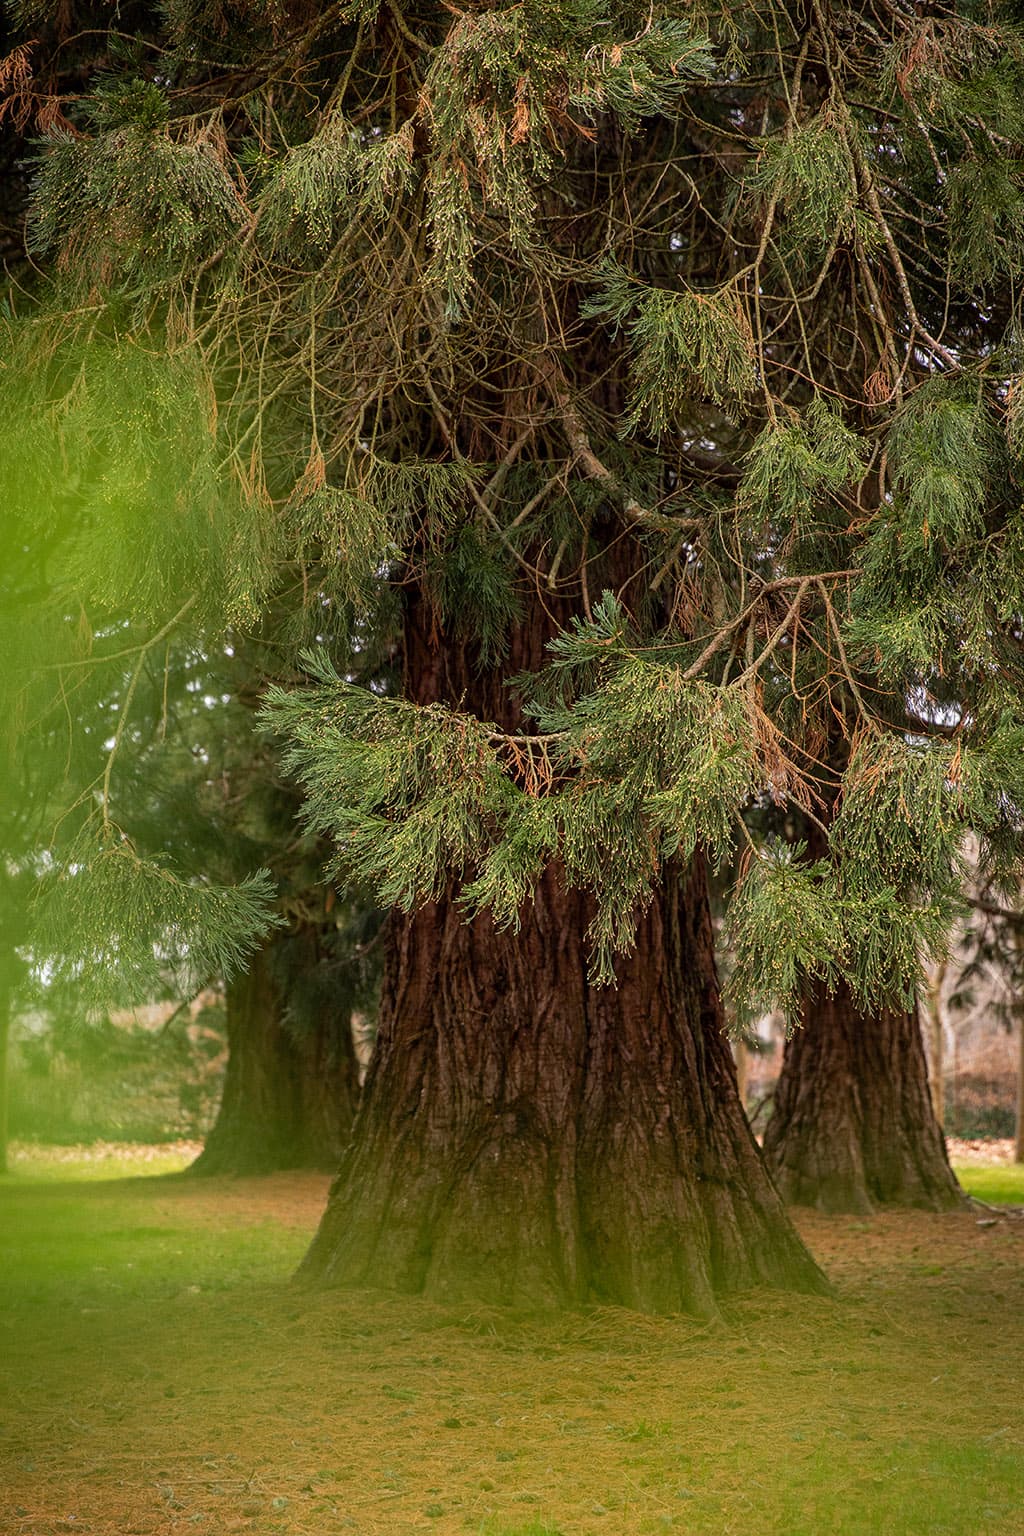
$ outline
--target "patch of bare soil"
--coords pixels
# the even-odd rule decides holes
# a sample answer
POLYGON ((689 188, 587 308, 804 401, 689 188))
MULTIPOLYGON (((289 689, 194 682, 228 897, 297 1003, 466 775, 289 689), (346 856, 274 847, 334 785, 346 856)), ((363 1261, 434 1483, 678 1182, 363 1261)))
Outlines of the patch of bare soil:
POLYGON ((1015 1144, 1013 1138, 973 1139, 962 1139, 949 1137, 946 1141, 948 1155, 951 1162, 965 1164, 987 1164, 992 1163, 1009 1164, 1014 1161, 1015 1144))
MULTIPOLYGON (((257 1178, 215 1177, 194 1177, 186 1173, 161 1180, 161 1193, 153 1202, 153 1210, 169 1219, 184 1216, 189 1222, 215 1229, 226 1226, 246 1227, 269 1221, 284 1227, 306 1229, 311 1237, 326 1205, 328 1192, 332 1180, 330 1175, 306 1170, 291 1170, 263 1175, 257 1178)), ((137 1193, 149 1202, 153 1197, 150 1181, 133 1181, 137 1193)))

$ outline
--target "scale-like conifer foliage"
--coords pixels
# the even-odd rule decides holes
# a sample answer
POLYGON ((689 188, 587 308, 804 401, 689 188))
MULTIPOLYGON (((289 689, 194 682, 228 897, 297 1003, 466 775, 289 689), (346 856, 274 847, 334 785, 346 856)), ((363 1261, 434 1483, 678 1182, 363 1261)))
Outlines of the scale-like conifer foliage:
MULTIPOLYGON (((62 426, 71 471, 117 444, 90 491, 114 510, 109 564, 80 583, 165 622, 162 583, 205 605, 210 569, 238 572, 225 589, 236 614, 277 603, 289 645, 320 643, 303 687, 271 689, 266 717, 287 739, 313 828, 335 839, 334 875, 371 883, 380 901, 416 908, 451 887, 513 928, 550 863, 593 896, 593 974, 608 979, 668 861, 701 847, 729 857, 758 803, 833 827, 826 857, 809 860, 800 845, 746 849, 732 910, 737 998, 791 1004, 808 977, 906 999, 921 946, 938 942, 958 898, 960 840, 969 828, 1012 864, 1019 822, 1020 642, 1024 595, 1018 318, 1024 127, 1024 40, 1011 6, 912 12, 887 0, 630 7, 607 0, 535 0, 458 9, 428 1, 228 7, 215 1, 147 13, 131 56, 97 50, 60 93, 61 119, 35 153, 29 225, 34 252, 52 271, 57 303, 26 320, 39 346, 56 331, 99 337, 104 361, 66 380, 66 401, 102 400, 105 367, 133 380, 138 410, 119 427, 112 410, 85 447, 62 426), (364 688, 352 681, 365 648, 399 642, 404 599, 507 684, 487 710, 364 688), (161 435, 157 417, 205 445, 171 492, 121 446, 127 433, 161 435), (117 507, 161 508, 128 577, 117 507), (546 662, 522 674, 514 638, 534 615, 550 639, 546 662), (188 382, 196 415, 165 412, 160 391, 188 382)), ((21 67, 19 102, 36 100, 21 67)))

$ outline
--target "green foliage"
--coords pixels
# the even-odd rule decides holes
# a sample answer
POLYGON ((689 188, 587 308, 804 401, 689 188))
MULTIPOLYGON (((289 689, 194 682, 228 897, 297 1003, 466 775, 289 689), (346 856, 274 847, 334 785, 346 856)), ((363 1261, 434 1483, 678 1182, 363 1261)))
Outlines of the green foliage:
POLYGON ((730 903, 726 941, 734 962, 725 997, 741 1030, 747 1022, 777 1008, 795 1021, 806 982, 815 977, 833 987, 842 972, 844 936, 835 905, 836 894, 826 861, 801 862, 804 847, 774 843, 755 851, 730 903))
POLYGON ((940 379, 923 384, 894 416, 887 442, 890 494, 871 522, 860 553, 863 573, 852 595, 851 646, 870 656, 881 680, 889 686, 927 685, 949 669, 999 667, 999 645, 991 621, 996 612, 1011 626, 1020 610, 1021 586, 1017 532, 1012 518, 992 537, 994 502, 1015 495, 1009 484, 1009 456, 995 410, 964 382, 940 379))
POLYGON ((1024 50, 1019 22, 1006 12, 995 29, 965 12, 925 20, 920 27, 904 31, 885 57, 880 82, 887 99, 911 101, 924 123, 932 122, 959 136, 969 152, 981 143, 991 150, 994 134, 1016 139, 1024 132, 1021 85, 1024 50))
POLYGON ((260 554, 264 536, 264 509, 257 499, 248 501, 220 466, 216 393, 198 359, 185 351, 174 355, 132 341, 95 343, 84 347, 58 342, 50 358, 39 352, 49 344, 45 325, 10 329, 11 359, 0 386, 9 452, 0 475, 8 540, 46 553, 49 583, 79 606, 160 624, 191 598, 201 614, 228 622, 257 605, 267 576, 260 554))
POLYGON ((361 157, 359 135, 341 117, 332 117, 306 142, 290 148, 281 160, 271 205, 271 222, 286 228, 292 220, 300 220, 305 241, 315 249, 326 247, 335 236, 343 220, 353 215, 357 208, 358 167, 361 157))
POLYGON ((425 573, 426 587, 436 598, 442 620, 451 633, 475 641, 479 646, 481 666, 491 664, 505 653, 510 628, 522 614, 523 603, 513 584, 514 567, 507 546, 497 544, 474 522, 454 528, 443 546, 428 557, 425 573))
POLYGON ((88 119, 99 129, 107 132, 134 126, 148 131, 164 127, 169 119, 169 105, 166 91, 157 83, 136 77, 123 79, 113 76, 108 83, 98 82, 87 104, 88 119))
POLYGON ((843 779, 843 792, 831 839, 851 870, 860 871, 869 888, 881 881, 901 892, 907 900, 934 895, 951 899, 961 886, 960 848, 964 827, 962 798, 956 777, 962 752, 944 742, 930 743, 889 736, 864 738, 854 753, 843 779))
POLYGON ((276 687, 268 689, 261 717, 288 741, 283 760, 286 768, 301 778, 306 791, 303 818, 314 831, 329 834, 338 844, 328 869, 343 882, 370 885, 381 905, 411 908, 439 898, 487 846, 489 824, 503 817, 513 792, 491 748, 487 726, 438 705, 422 708, 398 699, 382 698, 342 680, 325 655, 307 654, 304 662, 320 686, 289 691, 276 687))
POLYGON ((81 1009, 138 1003, 162 994, 172 976, 188 996, 212 977, 230 977, 278 920, 271 909, 275 889, 265 870, 229 887, 185 881, 165 862, 140 858, 125 840, 92 850, 82 847, 77 858, 43 880, 35 904, 31 945, 38 962, 45 964, 51 985, 73 993, 81 1009))
POLYGON ((624 655, 609 664, 600 684, 578 698, 568 711, 544 710, 539 721, 543 730, 561 727, 561 737, 551 754, 558 774, 565 777, 555 805, 557 848, 570 883, 595 894, 597 906, 589 934, 595 980, 613 980, 615 955, 633 948, 638 916, 653 897, 664 861, 676 857, 687 863, 699 845, 721 857, 730 846, 739 812, 758 782, 751 724, 741 698, 699 682, 687 681, 680 666, 624 655))
POLYGON ((599 32, 613 22, 610 6, 601 3, 588 6, 592 13, 593 38, 570 90, 570 104, 583 109, 593 121, 602 113, 611 112, 627 133, 637 132, 643 118, 656 113, 673 114, 692 81, 710 77, 717 67, 707 36, 688 19, 651 16, 644 27, 628 41, 608 46, 599 32))
POLYGON ((442 294, 445 318, 453 322, 462 317, 471 281, 473 252, 474 201, 465 175, 460 167, 437 162, 431 167, 427 184, 432 253, 428 273, 430 284, 442 294))
POLYGON ((596 979, 612 979, 615 954, 631 948, 638 914, 651 897, 664 859, 689 859, 699 843, 721 854, 729 848, 739 810, 759 783, 753 727, 741 695, 685 679, 680 665, 650 660, 607 645, 609 635, 622 636, 622 616, 607 594, 589 627, 580 623, 554 643, 557 686, 538 705, 540 737, 505 736, 462 712, 379 697, 344 681, 322 655, 306 657, 319 688, 268 691, 263 718, 288 741, 284 765, 301 779, 306 795, 303 816, 312 829, 335 840, 330 874, 344 882, 368 883, 380 904, 417 908, 461 883, 468 910, 489 907, 499 925, 518 927, 522 907, 547 861, 558 856, 571 885, 594 893, 597 911, 590 934, 596 979), (569 699, 570 676, 588 689, 569 699))
POLYGON ((1020 246, 1024 231, 1024 181, 1019 173, 1001 157, 990 154, 965 158, 952 171, 946 184, 946 197, 949 215, 951 265, 954 275, 966 286, 991 282, 1003 275, 1016 275, 1020 269, 1020 246))
POLYGON ((789 413, 788 418, 768 423, 748 450, 738 498, 758 528, 791 523, 803 532, 823 512, 823 505, 857 480, 863 472, 867 455, 864 442, 846 426, 839 411, 822 396, 816 396, 804 414, 789 413))
MULTIPOLYGON (((723 853, 732 841, 738 812, 759 785, 756 728, 742 693, 688 678, 680 662, 672 659, 671 647, 639 654, 632 648, 623 613, 611 594, 605 594, 590 624, 578 621, 552 643, 552 670, 559 687, 553 698, 541 698, 535 706, 541 731, 558 734, 557 761, 567 771, 576 765, 582 771, 564 793, 569 803, 582 795, 584 803, 595 781, 615 785, 616 800, 622 795, 643 807, 658 838, 661 856, 689 859, 698 843, 723 853)), ((580 883, 596 889, 599 884, 596 862, 580 883)), ((581 871, 586 863, 588 835, 579 835, 581 871)))
POLYGON ((745 182, 747 193, 776 206, 785 216, 785 238, 788 247, 806 247, 812 254, 823 252, 831 243, 849 239, 857 226, 856 214, 857 192, 855 172, 845 134, 830 103, 813 118, 785 133, 765 141, 745 182))
MULTIPOLYGON (((323 455, 316 450, 285 511, 282 548, 300 563, 314 564, 319 572, 318 594, 329 603, 350 606, 360 615, 371 611, 392 564, 425 544, 428 565, 438 572, 441 606, 447 613, 467 599, 477 601, 483 610, 491 597, 492 638, 496 641, 504 622, 494 609, 496 554, 481 545, 478 562, 442 559, 441 553, 456 521, 463 513, 467 486, 474 476, 473 468, 460 463, 407 460, 387 461, 364 451, 348 462, 345 486, 327 484, 323 455)), ((451 542, 469 550, 470 534, 456 532, 451 542)))
POLYGON ((349 490, 322 484, 298 495, 289 513, 287 531, 298 559, 316 559, 324 569, 320 590, 328 600, 366 607, 372 582, 382 563, 392 556, 396 547, 393 530, 382 524, 377 508, 361 496, 349 490))
POLYGON ((886 882, 885 871, 868 871, 848 857, 806 862, 804 845, 775 843, 757 849, 741 877, 729 905, 725 938, 734 962, 724 991, 729 1014, 740 1032, 764 1013, 780 1010, 791 1028, 798 1022, 802 1002, 814 982, 831 990, 844 980, 863 1007, 910 1009, 923 982, 922 955, 935 957, 944 953, 955 900, 914 902, 905 890, 886 882))
POLYGON ((639 287, 626 271, 615 263, 606 263, 601 273, 601 288, 586 302, 585 315, 608 317, 616 328, 623 327, 629 338, 633 355, 629 409, 624 422, 627 431, 644 426, 657 435, 671 430, 695 399, 706 398, 719 403, 734 403, 751 390, 756 382, 754 341, 744 315, 731 290, 680 293, 639 287))
POLYGON ((983 403, 960 387, 939 381, 918 390, 893 422, 888 441, 890 473, 895 488, 905 547, 909 550, 935 540, 948 549, 978 537, 984 529, 983 513, 986 487, 998 473, 1003 450, 995 422, 983 403))
MULTIPOLYGON (((205 132, 178 140, 153 124, 154 91, 146 90, 141 100, 119 98, 119 108, 139 109, 148 120, 106 130, 93 138, 51 137, 37 171, 32 189, 33 249, 44 254, 60 249, 66 262, 80 267, 102 284, 118 273, 126 283, 172 281, 188 276, 230 240, 244 221, 245 210, 215 135, 205 132)), ((110 112, 109 92, 100 109, 110 112)))
POLYGON ((1014 461, 1018 464, 1024 461, 1024 378, 1015 374, 1009 381, 1007 385, 1004 427, 1007 444, 1014 461))
MULTIPOLYGON (((115 1024, 105 1015, 83 1016, 70 998, 68 1014, 49 1017, 41 1030, 38 1011, 31 1034, 15 1027, 10 1076, 10 1121, 13 1140, 69 1145, 100 1142, 132 1142, 150 1144, 204 1135, 216 1116, 224 1076, 218 1069, 226 1045, 223 1006, 205 1006, 198 1016, 199 1030, 191 1029, 192 1015, 188 1008, 175 1015, 172 1000, 165 1005, 166 1020, 157 1030, 122 1018, 115 1024)), ((42 1008, 52 1003, 52 996, 43 995, 42 1008)))
MULTIPOLYGON (((199 51, 204 58, 224 63, 238 56, 240 40, 244 39, 245 53, 255 47, 270 47, 279 42, 288 22, 288 7, 285 0, 161 0, 159 10, 179 60, 187 63, 199 51)), ((355 11, 358 7, 350 5, 338 9, 355 11)))
POLYGON ((338 238, 345 225, 379 221, 399 201, 413 180, 412 136, 406 130, 380 139, 365 136, 338 115, 331 115, 308 141, 289 147, 273 171, 260 225, 269 231, 273 240, 284 241, 297 223, 301 239, 293 243, 320 253, 338 238))
POLYGON ((609 111, 618 115, 627 131, 635 130, 643 115, 671 110, 691 79, 708 74, 712 67, 706 39, 681 20, 652 17, 636 35, 620 43, 610 43, 608 30, 616 21, 606 0, 572 0, 569 4, 533 3, 459 15, 434 55, 421 93, 434 149, 428 184, 433 255, 427 276, 443 294, 446 314, 453 320, 464 314, 480 208, 501 212, 512 249, 521 254, 533 248, 537 190, 552 170, 556 151, 577 128, 566 110, 570 106, 591 119, 609 111))

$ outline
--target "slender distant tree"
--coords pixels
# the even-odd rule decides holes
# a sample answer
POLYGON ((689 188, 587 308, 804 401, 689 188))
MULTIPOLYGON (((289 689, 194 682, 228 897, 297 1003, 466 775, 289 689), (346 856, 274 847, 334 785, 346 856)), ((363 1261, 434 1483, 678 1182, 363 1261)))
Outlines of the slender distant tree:
POLYGON ((951 1000, 952 1006, 968 1006, 977 988, 988 993, 987 1010, 1009 1034, 1017 1036, 1016 1096, 1014 1122, 1014 1161, 1024 1164, 1024 891, 1006 882, 993 882, 985 868, 975 865, 971 872, 971 918, 962 930, 955 987, 951 1000), (1002 981, 992 997, 994 975, 1002 981))
POLYGON ((138 352, 194 379, 230 490, 205 522, 180 490, 163 509, 183 550, 219 531, 232 554, 224 604, 289 608, 297 688, 268 666, 267 719, 285 738, 312 832, 333 839, 332 875, 374 890, 390 919, 377 1049, 354 1136, 305 1271, 313 1278, 532 1304, 597 1299, 660 1310, 712 1311, 718 1294, 756 1283, 819 1286, 745 1125, 723 1026, 708 912, 706 862, 729 856, 754 803, 794 806, 824 836, 823 851, 751 838, 730 903, 731 987, 746 1007, 848 988, 860 1007, 910 1007, 922 947, 939 945, 960 891, 959 843, 969 826, 1012 864, 1024 791, 1019 656, 1024 589, 1015 314, 1021 227, 1022 49, 1011 10, 911 12, 896 4, 656 5, 642 14, 613 0, 536 0, 458 9, 431 0, 230 6, 172 2, 139 22, 139 48, 80 79, 35 170, 31 239, 59 285, 64 331, 86 325, 126 362, 138 352), (397 690, 360 685, 358 661, 369 644, 394 653, 397 690), (832 817, 822 815, 836 729, 845 742, 832 817))

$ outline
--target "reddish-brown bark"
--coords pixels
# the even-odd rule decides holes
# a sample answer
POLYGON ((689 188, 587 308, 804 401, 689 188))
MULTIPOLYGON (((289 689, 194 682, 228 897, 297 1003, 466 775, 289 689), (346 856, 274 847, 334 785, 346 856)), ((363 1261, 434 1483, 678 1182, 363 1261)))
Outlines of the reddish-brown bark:
MULTIPOLYGON (((303 1273, 314 1280, 534 1307, 601 1300, 657 1312, 711 1312, 720 1292, 762 1284, 818 1289, 824 1280, 798 1238, 771 1184, 739 1103, 734 1066, 722 1023, 703 864, 683 876, 671 872, 638 926, 637 950, 618 967, 618 987, 594 987, 588 982, 586 931, 594 910, 588 898, 565 889, 556 867, 546 872, 516 934, 497 932, 486 914, 466 924, 453 898, 391 921, 377 1043, 355 1132, 303 1273)), ((413 591, 406 618, 406 691, 419 702, 449 701, 514 730, 523 722, 506 677, 539 668, 555 616, 515 628, 503 667, 482 667, 471 646, 440 638, 428 605, 413 591)))
POLYGON ((833 1212, 869 1212, 882 1203, 938 1210, 955 1207, 964 1197, 949 1167, 944 1140, 932 1108, 925 1057, 917 1014, 884 1008, 866 1013, 858 1010, 845 984, 834 993, 813 992, 805 1004, 802 1025, 788 1042, 764 1142, 765 1156, 780 1192, 787 1201, 833 1212))
POLYGON ((717 1294, 756 1285, 819 1288, 823 1279, 797 1237, 772 1187, 740 1106, 732 1056, 722 1031, 703 872, 697 865, 684 883, 672 877, 640 923, 637 950, 620 965, 618 988, 595 988, 586 981, 585 932, 589 906, 549 869, 518 935, 498 934, 486 916, 465 925, 452 902, 394 922, 377 1041, 357 1128, 304 1272, 323 1281, 529 1306, 570 1305, 597 1299, 655 1312, 712 1312, 717 1294))

